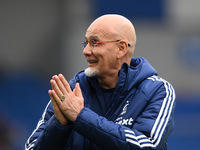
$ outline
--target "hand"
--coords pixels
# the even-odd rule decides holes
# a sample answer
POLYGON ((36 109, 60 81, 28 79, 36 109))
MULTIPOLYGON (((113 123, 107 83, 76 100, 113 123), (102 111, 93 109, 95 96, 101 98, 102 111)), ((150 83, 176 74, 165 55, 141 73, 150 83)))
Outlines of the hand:
MULTIPOLYGON (((80 83, 77 83, 74 90, 72 91, 68 83, 62 74, 59 74, 59 76, 55 75, 50 82, 52 87, 52 91, 51 91, 56 105, 53 107, 58 107, 61 113, 66 118, 73 122, 75 121, 78 115, 84 106, 84 101, 81 90, 79 84, 80 83), (62 102, 60 98, 62 95, 66 96, 65 97, 65 100, 63 101, 62 102)), ((62 120, 63 117, 61 117, 62 115, 61 116, 58 110, 57 112, 60 120, 62 120)))
POLYGON ((69 123, 69 119, 68 121, 67 119, 62 113, 55 101, 53 94, 53 92, 54 91, 50 90, 48 92, 51 99, 51 100, 53 107, 55 115, 58 121, 63 125, 67 125, 69 123))

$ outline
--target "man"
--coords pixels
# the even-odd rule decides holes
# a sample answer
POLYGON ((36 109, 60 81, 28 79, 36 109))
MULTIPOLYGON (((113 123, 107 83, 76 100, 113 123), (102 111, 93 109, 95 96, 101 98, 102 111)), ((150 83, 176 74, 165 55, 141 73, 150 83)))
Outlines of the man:
POLYGON ((130 21, 124 17, 119 15, 105 15, 96 19, 89 27, 86 32, 83 53, 88 63, 88 68, 84 71, 77 73, 72 80, 68 83, 62 74, 53 76, 50 82, 52 87, 49 93, 51 100, 48 104, 36 128, 25 145, 25 149, 65 150, 69 149, 78 150, 88 150, 107 149, 111 150, 146 149, 167 149, 167 139, 173 128, 173 116, 175 105, 175 95, 173 87, 165 80, 157 76, 157 73, 151 65, 142 57, 132 58, 134 52, 136 41, 136 35, 134 27, 130 21))

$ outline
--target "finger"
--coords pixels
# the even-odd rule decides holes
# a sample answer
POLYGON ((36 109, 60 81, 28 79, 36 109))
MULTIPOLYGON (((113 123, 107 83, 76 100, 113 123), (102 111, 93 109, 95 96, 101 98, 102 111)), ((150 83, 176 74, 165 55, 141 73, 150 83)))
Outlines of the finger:
POLYGON ((52 90, 49 90, 48 92, 52 103, 53 105, 56 104, 55 101, 52 90))
POLYGON ((58 76, 66 89, 68 93, 72 92, 72 91, 69 84, 65 78, 62 74, 59 74, 58 76))
POLYGON ((74 87, 73 92, 73 94, 76 95, 76 91, 74 87))
POLYGON ((76 83, 75 90, 75 95, 79 97, 82 97, 82 94, 79 83, 76 83))
POLYGON ((57 111, 59 109, 55 101, 52 90, 49 90, 48 92, 53 106, 54 111, 57 111))
POLYGON ((52 90, 49 90, 48 92, 53 106, 53 108, 57 106, 54 99, 53 95, 52 90))
POLYGON ((56 105, 55 100, 53 95, 53 91, 51 90, 50 90, 48 92, 52 103, 54 107, 55 103, 56 105))
POLYGON ((60 98, 53 89, 52 91, 52 95, 53 99, 52 101, 55 103, 56 107, 60 108, 60 107, 62 103, 61 99, 60 98))
POLYGON ((53 79, 56 81, 57 85, 62 93, 65 94, 67 93, 65 92, 67 92, 65 87, 58 76, 56 75, 52 77, 54 78, 53 79))
MULTIPOLYGON (((51 79, 53 80, 50 80, 51 85, 53 90, 52 92, 53 96, 54 96, 53 92, 54 93, 53 91, 55 91, 55 92, 58 98, 59 97, 60 98, 63 94, 60 90, 56 82, 54 81, 56 80, 51 79)), ((56 97, 54 97, 54 98, 55 98, 56 97)))
POLYGON ((51 100, 53 107, 54 112, 57 119, 62 125, 65 125, 69 122, 67 120, 61 111, 54 99, 52 90, 49 90, 48 92, 51 99, 51 100))
POLYGON ((48 90, 48 93, 50 97, 50 99, 53 99, 52 90, 48 90))

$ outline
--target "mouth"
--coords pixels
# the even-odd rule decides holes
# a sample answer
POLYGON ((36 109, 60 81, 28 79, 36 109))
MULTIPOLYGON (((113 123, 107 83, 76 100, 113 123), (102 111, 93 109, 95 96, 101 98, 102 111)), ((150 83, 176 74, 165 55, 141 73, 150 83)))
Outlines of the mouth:
POLYGON ((98 61, 92 60, 88 61, 86 62, 88 62, 88 66, 91 67, 96 65, 98 61))

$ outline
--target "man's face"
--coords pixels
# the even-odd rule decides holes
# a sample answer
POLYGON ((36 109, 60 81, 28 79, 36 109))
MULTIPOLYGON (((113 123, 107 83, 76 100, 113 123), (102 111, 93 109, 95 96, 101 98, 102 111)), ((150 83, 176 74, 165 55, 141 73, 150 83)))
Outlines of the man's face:
POLYGON ((93 43, 97 42, 106 41, 112 41, 117 39, 115 39, 110 37, 107 32, 104 31, 101 27, 95 26, 90 26, 87 31, 86 34, 86 41, 88 41, 88 43, 85 48, 84 47, 83 53, 85 56, 88 63, 88 68, 90 68, 90 70, 98 71, 98 75, 96 76, 103 77, 107 75, 112 75, 118 66, 117 67, 116 60, 117 60, 116 53, 118 48, 116 42, 102 43, 98 43, 93 45, 93 43))

